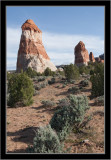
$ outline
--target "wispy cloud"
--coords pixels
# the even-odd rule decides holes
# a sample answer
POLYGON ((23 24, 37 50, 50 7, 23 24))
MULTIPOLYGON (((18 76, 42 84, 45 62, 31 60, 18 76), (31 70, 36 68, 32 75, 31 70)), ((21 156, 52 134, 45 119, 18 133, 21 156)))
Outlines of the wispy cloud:
MULTIPOLYGON (((52 62, 56 65, 65 64, 74 63, 74 48, 77 44, 79 41, 83 41, 85 43, 86 49, 90 52, 92 51, 94 54, 94 56, 98 56, 100 54, 104 53, 104 40, 99 37, 100 36, 84 35, 73 35, 63 34, 51 33, 44 31, 43 30, 42 40, 43 38, 43 43, 45 47, 47 53, 51 59, 52 62)), ((17 55, 19 47, 21 33, 21 29, 20 27, 15 29, 16 28, 9 28, 8 26, 7 31, 7 68, 10 68, 12 65, 14 70, 16 67, 17 55), (12 58, 13 60, 10 59, 12 58)))

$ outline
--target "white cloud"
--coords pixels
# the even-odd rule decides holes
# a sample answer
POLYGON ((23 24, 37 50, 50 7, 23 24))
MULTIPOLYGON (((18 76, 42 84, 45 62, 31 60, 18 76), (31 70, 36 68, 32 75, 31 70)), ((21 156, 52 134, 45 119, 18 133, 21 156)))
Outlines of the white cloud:
POLYGON ((73 35, 57 34, 45 32, 43 34, 43 40, 45 44, 46 48, 53 49, 55 48, 57 50, 70 50, 74 49, 74 48, 77 44, 79 41, 83 41, 85 43, 86 49, 91 50, 91 49, 96 50, 103 51, 104 47, 104 40, 103 40, 99 37, 98 36, 84 35, 73 35))
MULTIPOLYGON (((84 35, 77 35, 59 34, 55 33, 43 32, 42 39, 43 39, 43 43, 47 53, 51 59, 52 62, 56 65, 65 64, 74 63, 74 48, 77 44, 79 41, 83 41, 85 43, 86 49, 90 52, 92 51, 94 54, 94 56, 98 56, 100 54, 104 53, 104 40, 99 37, 100 36, 84 35)), ((17 55, 19 47, 21 32, 22 32, 20 27, 15 29, 16 28, 9 28, 8 26, 7 31, 7 68, 9 68, 12 66, 16 68, 17 55)))

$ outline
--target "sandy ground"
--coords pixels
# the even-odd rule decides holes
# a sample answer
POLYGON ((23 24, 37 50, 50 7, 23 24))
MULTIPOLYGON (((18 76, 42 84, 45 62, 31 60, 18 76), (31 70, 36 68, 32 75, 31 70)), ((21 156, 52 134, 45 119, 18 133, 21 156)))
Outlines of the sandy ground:
MULTIPOLYGON (((54 108, 58 106, 57 105, 49 109, 44 108, 41 103, 42 100, 53 100, 54 102, 58 102, 58 100, 63 98, 67 96, 69 94, 68 89, 69 87, 74 86, 74 84, 69 84, 64 89, 62 83, 57 82, 56 84, 50 85, 45 88, 43 88, 39 91, 40 95, 33 96, 34 102, 32 105, 24 107, 12 108, 7 108, 7 152, 10 153, 25 153, 25 151, 28 145, 32 145, 33 143, 33 139, 35 135, 35 130, 40 126, 44 126, 48 124, 54 113, 54 108)), ((90 108, 87 112, 85 116, 86 117, 92 115, 92 118, 88 123, 81 131, 80 133, 76 133, 72 131, 72 132, 67 138, 65 141, 65 148, 67 148, 71 147, 71 149, 70 153, 104 153, 104 106, 95 106, 94 101, 89 99, 89 104, 90 108), (82 141, 86 140, 86 142, 82 141)), ((91 92, 91 86, 85 88, 85 89, 80 93, 85 95, 90 96, 91 92)), ((77 81, 75 85, 75 86, 77 86, 79 82, 77 81)))

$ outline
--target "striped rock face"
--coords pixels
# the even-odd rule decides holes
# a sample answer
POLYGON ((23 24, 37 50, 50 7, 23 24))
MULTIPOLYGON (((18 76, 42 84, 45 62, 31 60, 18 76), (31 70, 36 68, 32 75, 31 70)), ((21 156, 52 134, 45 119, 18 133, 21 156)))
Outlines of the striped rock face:
POLYGON ((75 64, 78 66, 84 65, 88 65, 89 59, 89 55, 87 49, 86 50, 85 45, 81 40, 75 47, 75 52, 74 50, 75 58, 75 64))
POLYGON ((27 20, 22 26, 22 33, 19 47, 17 61, 17 68, 16 66, 17 72, 20 72, 22 68, 24 72, 28 67, 30 67, 34 70, 41 73, 48 67, 53 71, 56 71, 57 69, 53 63, 50 60, 49 56, 48 56, 42 43, 42 33, 41 31, 35 24, 32 20, 27 20))

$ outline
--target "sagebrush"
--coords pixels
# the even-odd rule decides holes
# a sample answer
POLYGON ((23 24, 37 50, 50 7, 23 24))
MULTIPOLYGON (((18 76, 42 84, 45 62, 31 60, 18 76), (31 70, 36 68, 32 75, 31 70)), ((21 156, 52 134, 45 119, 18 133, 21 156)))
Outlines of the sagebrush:
POLYGON ((80 96, 70 95, 66 100, 62 100, 66 102, 61 105, 65 105, 56 112, 55 113, 50 122, 51 127, 56 130, 57 133, 60 139, 60 140, 64 140, 68 134, 69 134, 73 127, 77 125, 83 121, 86 110, 89 109, 88 102, 88 98, 85 96, 80 96))
POLYGON ((38 128, 38 130, 36 132, 36 137, 35 135, 33 142, 33 144, 32 148, 30 145, 27 149, 26 152, 31 153, 63 153, 63 145, 61 144, 59 139, 56 133, 51 127, 50 125, 46 125, 48 126, 38 128))

